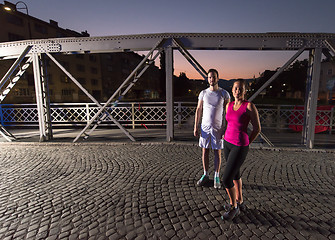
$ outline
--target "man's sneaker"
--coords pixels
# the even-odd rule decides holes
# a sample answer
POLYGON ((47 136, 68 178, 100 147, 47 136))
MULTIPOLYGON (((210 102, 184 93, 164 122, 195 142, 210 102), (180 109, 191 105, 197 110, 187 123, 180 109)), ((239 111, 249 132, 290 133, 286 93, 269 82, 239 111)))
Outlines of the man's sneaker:
MULTIPOLYGON (((240 211, 242 211, 242 212, 246 210, 246 206, 244 202, 241 203, 241 204, 237 202, 238 208, 239 206, 240 211)), ((224 210, 228 211, 231 207, 232 205, 229 203, 228 203, 224 205, 224 210)))
POLYGON ((214 188, 221 188, 221 185, 219 177, 214 177, 214 188))
POLYGON ((205 175, 202 175, 202 176, 198 182, 197 183, 198 186, 204 186, 208 181, 209 183, 209 176, 205 175))
POLYGON ((232 207, 222 215, 222 218, 226 220, 231 220, 238 215, 239 215, 240 212, 239 207, 235 208, 234 206, 230 206, 232 207))

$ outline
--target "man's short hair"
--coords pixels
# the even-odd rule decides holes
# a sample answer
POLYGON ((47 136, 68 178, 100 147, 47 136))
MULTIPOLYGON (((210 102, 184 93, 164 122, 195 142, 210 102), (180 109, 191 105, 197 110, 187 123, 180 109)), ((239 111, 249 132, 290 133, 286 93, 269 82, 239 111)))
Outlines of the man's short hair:
POLYGON ((211 73, 215 73, 218 79, 219 77, 219 75, 217 70, 215 69, 210 69, 208 70, 208 74, 211 73))

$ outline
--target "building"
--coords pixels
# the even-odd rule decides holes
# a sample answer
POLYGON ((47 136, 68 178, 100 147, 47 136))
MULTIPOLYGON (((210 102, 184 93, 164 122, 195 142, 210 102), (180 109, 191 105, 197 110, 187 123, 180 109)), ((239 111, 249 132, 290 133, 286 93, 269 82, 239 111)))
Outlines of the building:
MULTIPOLYGON (((99 54, 101 58, 101 65, 103 93, 103 101, 106 101, 119 87, 123 82, 143 59, 143 57, 136 53, 132 52, 118 52, 112 53, 99 54)), ((139 81, 133 86, 127 94, 126 98, 130 100, 153 99, 157 99, 161 97, 159 93, 160 86, 160 69, 152 64, 141 77, 139 81)))
POLYGON ((334 104, 335 102, 335 58, 331 59, 328 59, 322 62, 321 65, 320 83, 319 88, 319 98, 325 102, 330 104, 334 104))
MULTIPOLYGON (((59 63, 75 77, 89 93, 100 102, 106 101, 127 77, 130 73, 144 57, 132 52, 127 53, 91 54, 53 55, 59 63)), ((80 33, 72 30, 59 27, 57 22, 53 20, 46 22, 29 15, 27 9, 26 13, 18 11, 16 4, 4 0, 4 4, 0 4, 0 19, 1 25, 0 38, 0 42, 18 41, 22 40, 70 37, 89 37, 87 31, 80 33)), ((47 71, 47 76, 50 99, 50 103, 57 102, 91 102, 91 100, 74 84, 72 80, 47 57, 43 58, 47 71)), ((158 98, 159 78, 159 69, 154 66, 150 66, 139 82, 134 86, 126 97, 133 99, 158 98)), ((5 98, 3 103, 35 103, 34 77, 32 67, 29 68, 9 94, 5 98)), ((4 76, 14 61, 12 60, 2 60, 0 63, 0 75, 4 76)), ((24 4, 22 1, 17 4, 24 4)))

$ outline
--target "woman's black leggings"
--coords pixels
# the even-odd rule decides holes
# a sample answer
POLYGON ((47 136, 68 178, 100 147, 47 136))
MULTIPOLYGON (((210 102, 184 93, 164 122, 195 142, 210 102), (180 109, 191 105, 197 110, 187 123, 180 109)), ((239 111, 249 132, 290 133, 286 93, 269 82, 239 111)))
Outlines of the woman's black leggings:
POLYGON ((237 146, 226 141, 224 141, 224 153, 226 161, 226 165, 223 174, 223 183, 225 187, 229 189, 233 187, 234 185, 233 180, 238 180, 241 178, 240 169, 243 163, 246 158, 249 148, 249 146, 237 146))

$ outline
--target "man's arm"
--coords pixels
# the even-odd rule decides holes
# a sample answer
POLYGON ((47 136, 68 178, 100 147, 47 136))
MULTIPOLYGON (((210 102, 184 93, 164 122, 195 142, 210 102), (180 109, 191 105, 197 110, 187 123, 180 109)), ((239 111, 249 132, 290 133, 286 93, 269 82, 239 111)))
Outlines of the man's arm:
POLYGON ((199 98, 198 104, 196 110, 195 116, 194 131, 194 135, 195 137, 199 136, 199 125, 202 114, 203 108, 203 100, 200 100, 199 98))

